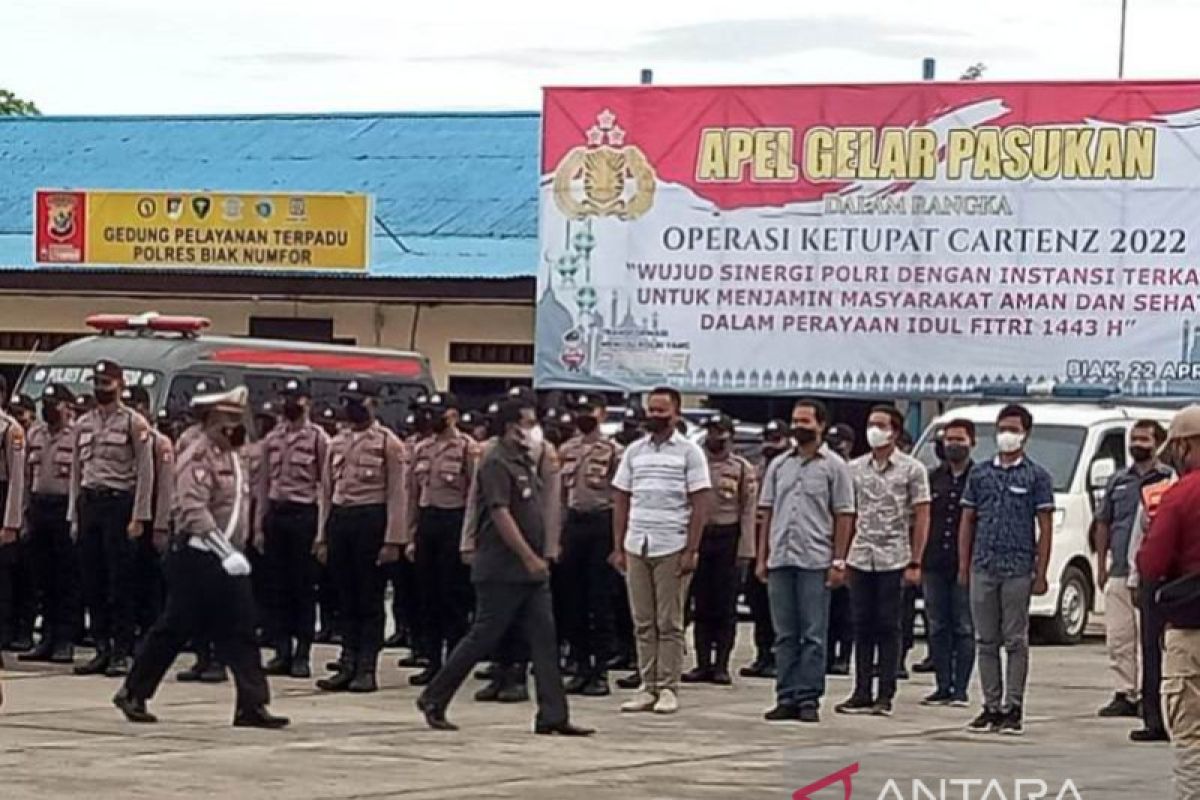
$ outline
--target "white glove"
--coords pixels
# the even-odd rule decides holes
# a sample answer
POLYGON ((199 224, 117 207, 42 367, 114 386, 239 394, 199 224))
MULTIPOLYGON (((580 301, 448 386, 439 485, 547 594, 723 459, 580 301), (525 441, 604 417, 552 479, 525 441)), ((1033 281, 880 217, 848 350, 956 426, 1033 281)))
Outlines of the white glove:
POLYGON ((235 551, 224 558, 221 563, 222 567, 227 574, 236 577, 243 577, 251 574, 251 567, 250 563, 242 553, 235 551))

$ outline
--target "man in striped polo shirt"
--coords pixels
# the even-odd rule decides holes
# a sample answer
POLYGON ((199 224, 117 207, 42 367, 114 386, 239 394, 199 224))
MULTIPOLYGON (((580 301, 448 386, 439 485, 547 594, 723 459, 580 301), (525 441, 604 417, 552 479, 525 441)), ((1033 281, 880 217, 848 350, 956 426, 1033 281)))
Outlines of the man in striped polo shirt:
POLYGON ((631 444, 625 452, 613 481, 614 495, 614 538, 613 567, 625 574, 636 633, 642 690, 622 707, 622 711, 670 714, 678 709, 677 691, 684 651, 684 606, 691 575, 695 570, 711 492, 708 465, 701 449, 676 431, 681 409, 681 395, 672 388, 653 389, 647 400, 645 428, 650 435, 631 444))

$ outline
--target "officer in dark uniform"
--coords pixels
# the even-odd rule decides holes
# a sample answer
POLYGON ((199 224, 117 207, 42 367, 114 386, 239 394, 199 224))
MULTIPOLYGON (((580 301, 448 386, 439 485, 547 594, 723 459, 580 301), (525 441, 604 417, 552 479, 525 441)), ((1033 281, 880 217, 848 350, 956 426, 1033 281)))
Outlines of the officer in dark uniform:
MULTIPOLYGON (((743 677, 772 679, 776 677, 775 657, 773 652, 775 633, 771 617, 767 587, 751 570, 746 578, 744 592, 753 622, 756 656, 753 662, 740 670, 739 674, 743 677)), ((782 420, 776 419, 768 422, 764 428, 764 440, 757 469, 757 477, 760 485, 767 468, 774 459, 788 450, 791 444, 787 435, 788 425, 782 420)), ((756 525, 762 525, 762 518, 756 520, 756 525)))
POLYGON ((165 611, 151 629, 129 675, 113 701, 130 722, 149 723, 157 721, 146 705, 188 638, 213 640, 220 656, 233 672, 238 692, 233 726, 274 729, 286 726, 289 721, 268 712, 269 688, 261 666, 254 628, 255 609, 249 580, 250 563, 233 543, 248 538, 250 502, 250 479, 236 447, 245 438, 241 423, 247 407, 247 389, 241 386, 229 392, 193 397, 192 407, 205 413, 201 435, 179 459, 175 510, 176 536, 169 557, 169 595, 165 611))
POLYGON ((480 519, 472 572, 477 601, 474 624, 416 703, 432 729, 455 730, 444 714, 455 693, 477 662, 492 655, 506 633, 516 626, 531 647, 539 706, 535 733, 586 737, 594 731, 571 724, 558 666, 558 648, 548 582, 549 574, 545 509, 540 494, 542 489, 530 451, 533 442, 529 433, 536 425, 534 405, 525 399, 506 400, 497 417, 504 430, 500 441, 486 452, 477 474, 480 519))
POLYGON ((42 639, 37 647, 19 657, 20 661, 49 662, 63 664, 72 664, 79 611, 79 587, 78 564, 67 517, 73 442, 73 395, 67 387, 60 384, 47 384, 42 395, 42 421, 33 425, 28 434, 25 516, 26 529, 43 619, 42 639))
MULTIPOLYGON (((5 627, 0 632, 0 649, 11 641, 12 631, 9 627, 13 602, 13 570, 20 533, 23 527, 24 495, 24 485, 26 478, 26 434, 21 425, 4 411, 4 401, 7 397, 7 381, 0 375, 0 626, 5 627)), ((4 664, 0 655, 0 667, 4 664)))
POLYGON ((82 556, 85 595, 96 649, 95 658, 75 670, 78 675, 106 674, 111 677, 126 676, 134 642, 135 572, 137 541, 153 518, 154 456, 150 427, 140 415, 120 402, 125 379, 122 368, 115 361, 103 360, 94 365, 93 378, 97 407, 77 422, 72 469, 69 516, 82 556))

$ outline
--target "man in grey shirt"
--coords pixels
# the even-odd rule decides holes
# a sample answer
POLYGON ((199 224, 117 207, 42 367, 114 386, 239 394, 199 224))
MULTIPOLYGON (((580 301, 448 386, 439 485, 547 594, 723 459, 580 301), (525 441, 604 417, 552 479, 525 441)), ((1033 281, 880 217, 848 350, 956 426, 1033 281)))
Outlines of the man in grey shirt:
POLYGON ((843 585, 854 510, 854 491, 849 469, 840 457, 823 443, 828 416, 824 403, 816 400, 799 400, 793 408, 791 433, 795 449, 775 459, 765 472, 759 502, 764 518, 760 528, 756 571, 759 579, 768 583, 771 612, 776 631, 777 705, 764 716, 769 721, 819 722, 819 704, 825 688, 826 650, 830 589, 843 585))

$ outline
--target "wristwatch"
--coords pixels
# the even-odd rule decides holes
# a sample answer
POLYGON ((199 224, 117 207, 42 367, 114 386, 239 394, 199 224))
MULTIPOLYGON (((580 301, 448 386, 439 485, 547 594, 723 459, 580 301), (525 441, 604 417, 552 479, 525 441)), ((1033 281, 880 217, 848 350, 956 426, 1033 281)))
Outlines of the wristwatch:
POLYGON ((834 559, 831 564, 832 568, 841 571, 846 569, 847 563, 845 559, 834 559))

